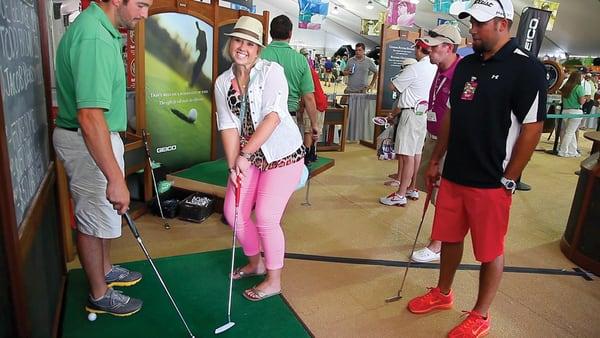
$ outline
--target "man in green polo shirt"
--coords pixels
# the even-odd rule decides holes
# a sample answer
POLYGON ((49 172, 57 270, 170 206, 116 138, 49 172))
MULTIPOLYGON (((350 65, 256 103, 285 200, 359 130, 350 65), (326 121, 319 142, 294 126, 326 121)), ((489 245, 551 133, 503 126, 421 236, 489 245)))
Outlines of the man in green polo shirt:
POLYGON ((91 3, 90 7, 81 13, 61 39, 56 56, 56 75, 57 97, 59 109, 53 141, 57 156, 64 164, 69 180, 69 186, 75 207, 75 218, 77 222, 77 244, 79 259, 88 279, 90 290, 86 311, 124 316, 134 314, 141 309, 142 301, 124 295, 111 287, 134 285, 142 279, 142 274, 117 266, 113 266, 110 261, 110 240, 121 236, 121 216, 129 207, 129 193, 124 177, 124 145, 118 133, 126 130, 126 94, 125 71, 121 53, 122 43, 118 27, 133 29, 138 22, 146 18, 153 0, 104 0, 91 3))
MULTIPOLYGON (((284 15, 276 16, 271 22, 270 27, 270 35, 273 40, 261 53, 260 58, 278 63, 284 68, 284 72, 287 80, 289 89, 288 100, 288 109, 291 114, 295 116, 298 112, 300 99, 304 100, 305 111, 308 112, 310 118, 313 140, 317 138, 320 131, 317 121, 317 110, 314 95, 314 86, 309 66, 305 57, 290 47, 289 43, 291 38, 293 24, 290 19, 284 15)), ((302 126, 302 119, 298 119, 298 124, 302 126)))

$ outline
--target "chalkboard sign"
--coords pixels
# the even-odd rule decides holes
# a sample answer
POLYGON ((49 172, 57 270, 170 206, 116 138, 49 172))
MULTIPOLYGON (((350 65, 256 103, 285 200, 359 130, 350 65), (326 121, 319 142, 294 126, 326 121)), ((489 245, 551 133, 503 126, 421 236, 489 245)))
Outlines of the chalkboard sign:
POLYGON ((400 74, 402 61, 407 58, 415 58, 414 43, 410 41, 401 39, 397 40, 391 41, 385 45, 385 59, 383 65, 383 86, 379 89, 384 91, 380 110, 389 110, 393 109, 393 104, 395 100, 394 95, 394 91, 390 88, 391 78, 399 73, 400 74))
POLYGON ((49 153, 48 134, 40 35, 38 16, 38 2, 34 0, 2 0, 0 7, 0 82, 7 143, 13 191, 14 206, 18 225, 22 223, 23 217, 39 187, 48 167, 49 161, 49 153))

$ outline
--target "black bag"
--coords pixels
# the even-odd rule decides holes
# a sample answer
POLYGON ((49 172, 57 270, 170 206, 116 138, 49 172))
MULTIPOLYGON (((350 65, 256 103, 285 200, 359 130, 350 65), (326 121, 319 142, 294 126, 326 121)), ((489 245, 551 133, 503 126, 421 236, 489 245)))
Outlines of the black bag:
POLYGON ((200 193, 195 193, 182 200, 179 204, 179 218, 185 220, 198 223, 202 222, 211 215, 214 209, 214 198, 200 193))

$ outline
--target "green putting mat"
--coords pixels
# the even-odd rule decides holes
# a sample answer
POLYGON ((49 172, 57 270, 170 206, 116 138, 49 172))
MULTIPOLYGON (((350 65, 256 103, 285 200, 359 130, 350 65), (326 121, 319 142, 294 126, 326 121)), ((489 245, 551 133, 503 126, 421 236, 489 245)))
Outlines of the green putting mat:
MULTIPOLYGON (((62 337, 86 338, 99 337, 105 338, 134 337, 190 337, 147 260, 122 264, 128 268, 142 272, 144 277, 140 283, 131 287, 116 287, 127 295, 143 299, 144 305, 140 312, 128 317, 117 317, 101 313, 94 322, 87 321, 87 313, 84 309, 88 292, 88 288, 83 269, 69 270, 62 323, 62 337)), ((195 337, 214 337, 214 329, 227 322, 228 277, 231 259, 230 249, 203 253, 155 259, 156 266, 195 337)), ((311 333, 305 328, 283 297, 277 296, 258 302, 250 302, 242 296, 242 291, 260 282, 261 277, 252 277, 233 282, 232 320, 236 325, 218 337, 311 337, 311 333)), ((245 261, 240 248, 236 255, 236 265, 242 265, 245 261)))
MULTIPOLYGON (((223 187, 227 186, 228 172, 227 162, 223 159, 213 161, 200 163, 184 170, 171 174, 172 175, 177 177, 199 181, 205 183, 223 187)), ((332 166, 334 164, 334 160, 329 158, 319 156, 317 161, 311 164, 310 167, 311 172, 318 172, 332 166)))

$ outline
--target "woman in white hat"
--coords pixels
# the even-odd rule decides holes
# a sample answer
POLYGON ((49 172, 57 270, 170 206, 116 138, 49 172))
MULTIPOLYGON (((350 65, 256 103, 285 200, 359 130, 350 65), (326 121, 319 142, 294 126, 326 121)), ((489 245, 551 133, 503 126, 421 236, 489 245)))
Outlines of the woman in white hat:
POLYGON ((220 132, 230 173, 224 205, 224 214, 229 224, 234 225, 235 209, 235 190, 240 188, 240 202, 236 233, 249 263, 234 270, 232 278, 237 279, 259 275, 266 275, 265 281, 244 291, 244 296, 251 301, 258 301, 281 293, 281 277, 285 248, 284 236, 280 224, 283 212, 291 195, 297 186, 304 167, 303 160, 305 151, 300 133, 287 109, 288 87, 283 68, 279 64, 258 58, 262 49, 263 26, 260 21, 247 15, 239 18, 223 50, 224 57, 232 61, 232 67, 218 77, 215 86, 215 97, 217 109, 217 127, 220 132), (255 221, 250 217, 254 206, 255 221), (243 93, 247 93, 247 100, 243 100, 243 93), (261 259, 261 248, 265 258, 261 259), (244 109, 242 101, 247 102, 244 109))

